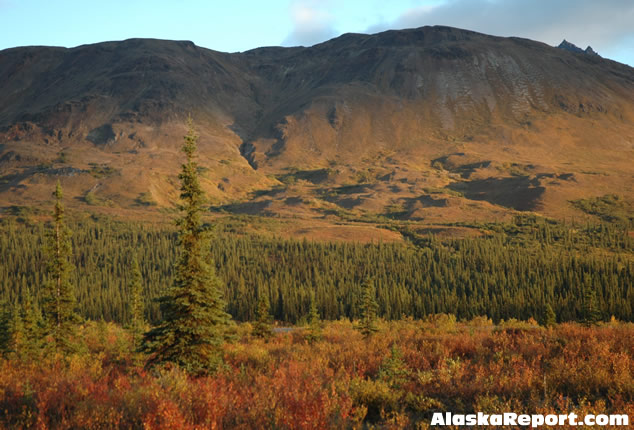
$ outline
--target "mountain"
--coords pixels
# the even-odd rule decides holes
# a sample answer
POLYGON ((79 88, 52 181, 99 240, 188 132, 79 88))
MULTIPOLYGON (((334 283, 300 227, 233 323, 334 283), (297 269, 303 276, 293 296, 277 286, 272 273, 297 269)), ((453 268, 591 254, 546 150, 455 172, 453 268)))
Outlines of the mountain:
POLYGON ((531 211, 555 218, 582 216, 595 199, 614 194, 620 209, 629 212, 634 194, 634 68, 592 55, 580 55, 526 39, 495 37, 459 29, 437 26, 372 34, 347 34, 311 47, 269 47, 228 54, 199 47, 190 42, 140 39, 80 46, 75 48, 29 47, 0 50, 0 206, 8 213, 22 208, 49 208, 54 181, 61 180, 71 208, 128 217, 152 216, 174 207, 177 199, 177 175, 182 159, 180 151, 186 116, 191 113, 200 134, 201 174, 215 212, 260 214, 299 220, 331 230, 352 220, 394 218, 426 224, 505 219, 519 212, 531 211))
POLYGON ((584 50, 573 44, 569 42, 564 39, 558 46, 558 48, 571 52, 598 56, 599 54, 595 51, 593 50, 591 46, 586 46, 588 47, 584 50))

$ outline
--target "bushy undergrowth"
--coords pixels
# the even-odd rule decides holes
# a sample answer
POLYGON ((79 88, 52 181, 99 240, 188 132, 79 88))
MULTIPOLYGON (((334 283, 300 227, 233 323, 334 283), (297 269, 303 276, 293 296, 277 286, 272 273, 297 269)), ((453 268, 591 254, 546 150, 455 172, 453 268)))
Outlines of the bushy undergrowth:
POLYGON ((464 324, 446 316, 435 316, 424 321, 406 320, 379 323, 380 332, 366 339, 347 321, 326 323, 321 339, 308 343, 305 332, 299 329, 276 335, 268 341, 250 336, 249 324, 239 326, 237 340, 224 346, 224 367, 213 376, 193 379, 175 367, 148 372, 142 368, 143 357, 133 352, 129 333, 116 324, 89 322, 79 330, 75 354, 65 357, 46 352, 38 356, 19 356, 13 352, 0 361, 0 428, 135 428, 158 429, 248 428, 309 429, 336 428, 427 428, 433 412, 467 413, 471 412, 560 413, 613 413, 634 415, 634 324, 613 323, 589 327, 567 323, 546 329, 534 323, 511 321, 495 326, 485 317, 464 324))

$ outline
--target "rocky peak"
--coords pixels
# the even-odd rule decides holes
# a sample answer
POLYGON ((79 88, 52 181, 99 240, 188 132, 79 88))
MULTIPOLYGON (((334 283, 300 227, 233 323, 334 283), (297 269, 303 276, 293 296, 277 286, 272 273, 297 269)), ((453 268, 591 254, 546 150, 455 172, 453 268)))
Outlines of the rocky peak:
POLYGON ((564 39, 558 46, 558 48, 571 52, 576 53, 580 53, 590 55, 598 56, 597 52, 593 50, 591 46, 589 46, 584 50, 575 45, 576 44, 571 43, 564 39))

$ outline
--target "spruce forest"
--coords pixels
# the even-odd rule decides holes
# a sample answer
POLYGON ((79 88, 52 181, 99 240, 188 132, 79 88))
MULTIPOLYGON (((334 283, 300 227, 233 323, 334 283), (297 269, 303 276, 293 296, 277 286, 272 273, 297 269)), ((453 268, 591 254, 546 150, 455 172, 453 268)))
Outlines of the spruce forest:
MULTIPOLYGON (((321 317, 330 320, 359 318, 363 282, 370 278, 375 280, 379 316, 389 320, 405 317, 422 318, 429 314, 452 313, 461 319, 485 314, 496 322, 513 318, 542 320, 544 307, 550 304, 560 322, 585 321, 587 306, 583 298, 593 293, 602 319, 633 320, 634 284, 633 237, 627 234, 628 226, 611 224, 565 224, 530 216, 518 216, 513 223, 482 225, 490 233, 484 238, 443 240, 432 236, 413 234, 409 244, 389 243, 364 244, 345 242, 329 243, 279 239, 240 233, 251 220, 247 216, 225 219, 215 226, 210 248, 227 303, 227 310, 236 321, 251 321, 255 318, 259 296, 264 295, 270 303, 272 315, 277 321, 294 324, 307 318, 313 292, 321 317)), ((160 321, 159 305, 155 301, 172 282, 177 250, 174 246, 177 237, 175 228, 102 220, 88 219, 69 224, 73 249, 73 277, 80 314, 86 318, 128 324, 131 320, 129 305, 133 257, 138 259, 142 279, 144 307, 148 322, 160 321)), ((4 286, 0 299, 8 303, 18 303, 26 290, 39 299, 41 286, 47 281, 46 260, 42 242, 48 228, 41 222, 34 225, 5 218, 0 243, 1 256, 0 279, 4 286)))

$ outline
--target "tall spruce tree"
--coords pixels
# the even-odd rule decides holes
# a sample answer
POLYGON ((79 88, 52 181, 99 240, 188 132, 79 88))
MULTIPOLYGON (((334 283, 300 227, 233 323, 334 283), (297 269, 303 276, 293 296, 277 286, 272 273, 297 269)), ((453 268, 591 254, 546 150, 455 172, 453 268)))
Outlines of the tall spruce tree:
POLYGON ((377 322, 378 305, 376 301, 376 295, 374 286, 372 280, 368 279, 363 283, 362 288, 361 317, 358 328, 365 337, 368 337, 372 334, 378 331, 377 322))
POLYGON ((21 313, 21 307, 16 303, 12 312, 11 317, 9 328, 9 345, 8 351, 18 356, 22 352, 22 348, 25 342, 24 325, 21 313))
POLYGON ((52 229, 48 232, 48 244, 46 249, 48 258, 48 279, 45 285, 43 304, 43 308, 47 334, 52 336, 56 348, 65 350, 69 349, 69 341, 74 331, 74 326, 78 319, 76 311, 77 304, 70 279, 73 267, 70 261, 71 253, 70 230, 66 227, 64 219, 64 208, 62 202, 62 189, 58 180, 54 194, 55 200, 52 229))
POLYGON ((14 305, 9 327, 9 342, 7 351, 12 353, 14 357, 22 359, 34 359, 40 355, 43 344, 43 339, 41 327, 41 316, 34 304, 28 288, 23 297, 23 303, 14 305))
POLYGON ((42 317, 40 311, 35 302, 28 288, 23 299, 22 310, 22 314, 24 338, 24 342, 21 353, 23 357, 34 358, 40 353, 43 345, 42 332, 42 317))
POLYGON ((556 317, 556 315, 551 305, 547 304, 544 310, 543 323, 544 326, 549 327, 555 326, 557 322, 556 317))
POLYGON ((588 283, 586 283, 585 287, 583 303, 583 320, 586 325, 591 325, 598 324, 602 320, 602 316, 596 292, 594 288, 588 283))
POLYGON ((5 355, 11 352, 13 348, 13 328, 14 324, 13 317, 13 312, 11 312, 9 305, 5 300, 0 303, 0 354, 5 355))
POLYGON ((225 310, 225 303, 222 297, 222 285, 212 265, 207 231, 203 226, 201 218, 205 197, 199 181, 197 164, 195 160, 197 148, 197 136, 190 116, 187 123, 188 129, 182 149, 186 156, 186 161, 179 176, 181 182, 182 216, 178 221, 180 256, 175 268, 175 279, 167 294, 159 299, 163 319, 160 324, 145 334, 142 349, 149 354, 147 365, 151 366, 168 363, 176 364, 194 375, 202 375, 214 370, 221 363, 221 347, 227 329, 231 323, 231 317, 225 310))
POLYGON ((309 327, 307 332, 306 339, 311 343, 320 340, 322 337, 322 322, 317 308, 316 301, 316 297, 313 291, 311 295, 310 308, 308 318, 309 327))
POLYGON ((144 305, 142 293, 142 277, 137 258, 135 255, 132 260, 131 270, 130 291, 130 311, 131 317, 130 328, 132 332, 134 348, 136 349, 140 347, 143 332, 143 328, 145 324, 144 311, 144 305))
POLYGON ((266 339, 272 336, 272 329, 271 322, 272 318, 270 314, 270 306, 269 301, 266 296, 262 294, 258 302, 256 316, 256 320, 253 326, 253 334, 254 336, 266 339))

